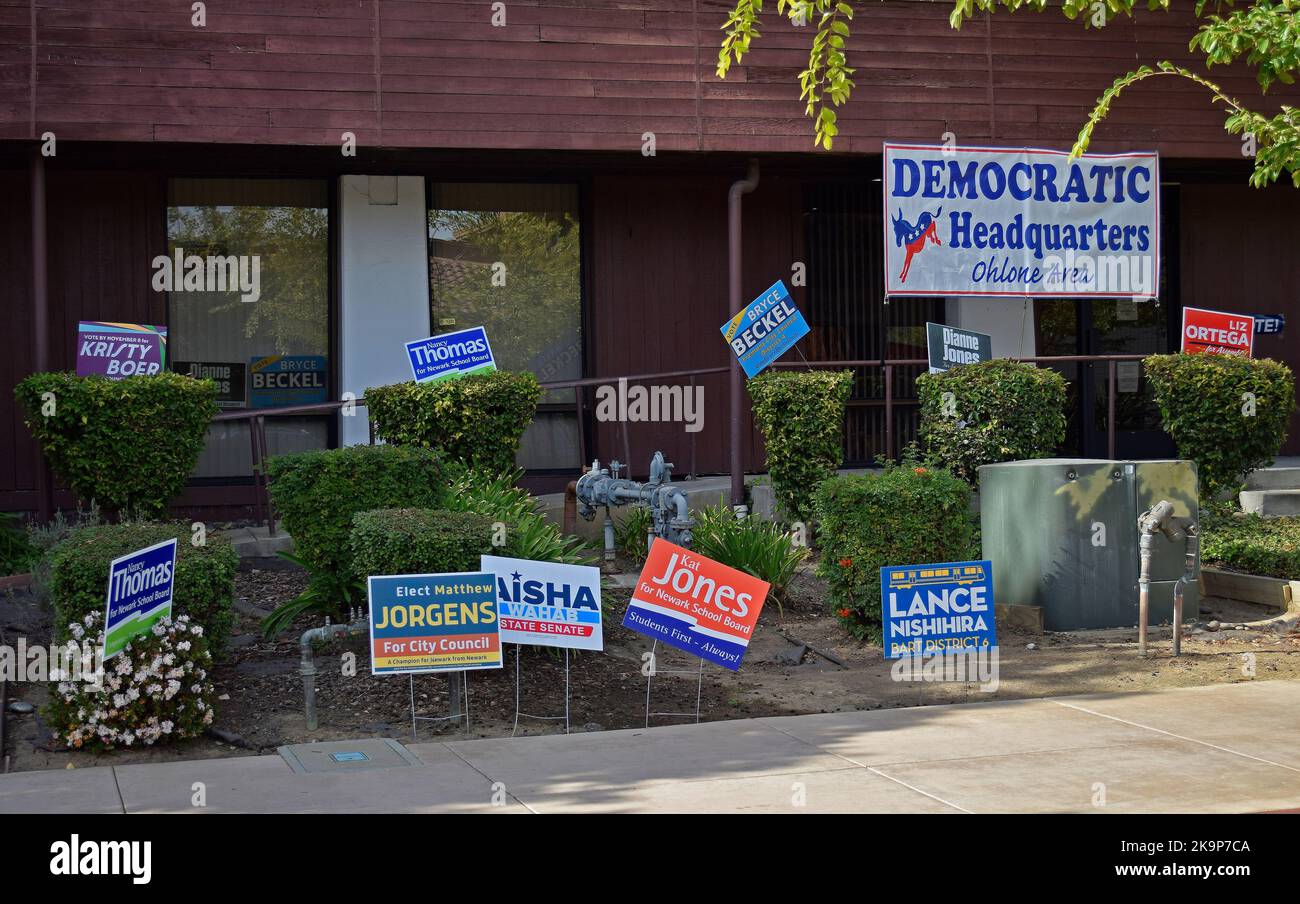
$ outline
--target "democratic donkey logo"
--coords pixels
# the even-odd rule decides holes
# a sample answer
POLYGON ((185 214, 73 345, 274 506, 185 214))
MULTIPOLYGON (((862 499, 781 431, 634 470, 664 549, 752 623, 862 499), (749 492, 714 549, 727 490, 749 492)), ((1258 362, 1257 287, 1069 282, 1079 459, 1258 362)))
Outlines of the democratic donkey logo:
POLYGON ((900 208, 897 216, 892 221, 894 229, 896 246, 905 247, 907 252, 904 265, 900 277, 900 282, 905 283, 914 256, 924 248, 927 241, 942 247, 937 231, 937 220, 942 211, 941 207, 932 215, 927 211, 922 211, 915 225, 904 219, 900 208))

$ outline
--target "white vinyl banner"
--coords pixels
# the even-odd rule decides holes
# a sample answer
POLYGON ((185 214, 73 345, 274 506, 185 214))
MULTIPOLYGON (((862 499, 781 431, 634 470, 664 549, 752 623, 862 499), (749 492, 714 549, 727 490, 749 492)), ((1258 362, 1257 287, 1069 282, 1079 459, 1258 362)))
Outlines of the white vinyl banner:
POLYGON ((1159 165, 1155 152, 1074 157, 1063 151, 884 144, 885 275, 887 296, 1127 297, 1149 298, 1159 294, 1159 165))

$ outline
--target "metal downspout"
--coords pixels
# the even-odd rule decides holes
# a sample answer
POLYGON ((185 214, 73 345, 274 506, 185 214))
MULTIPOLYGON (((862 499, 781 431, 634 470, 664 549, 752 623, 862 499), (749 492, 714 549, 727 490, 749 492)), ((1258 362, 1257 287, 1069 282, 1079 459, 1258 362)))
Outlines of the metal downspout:
MULTIPOLYGON (((741 309, 742 243, 742 196, 755 190, 759 182, 759 166, 757 160, 750 160, 747 177, 732 184, 728 196, 729 296, 728 319, 741 309)), ((730 470, 731 474, 730 503, 740 514, 746 514, 741 433, 744 386, 739 359, 730 354, 730 470)))

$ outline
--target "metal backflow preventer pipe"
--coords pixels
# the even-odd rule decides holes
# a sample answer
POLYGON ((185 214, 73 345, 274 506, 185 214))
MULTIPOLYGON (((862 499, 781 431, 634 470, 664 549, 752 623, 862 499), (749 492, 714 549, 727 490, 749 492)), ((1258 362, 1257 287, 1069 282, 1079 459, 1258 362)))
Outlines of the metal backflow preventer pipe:
POLYGON ((1151 567, 1156 535, 1161 533, 1171 542, 1183 541, 1185 548, 1185 571, 1175 584, 1173 594, 1173 655, 1178 656, 1181 652, 1184 587, 1195 579, 1199 552, 1199 529, 1192 519, 1175 517, 1173 503, 1162 500, 1139 517, 1138 524, 1140 535, 1139 614, 1139 655, 1144 658, 1148 655, 1149 594, 1151 575, 1151 567))
POLYGON ((300 671, 303 681, 306 723, 307 730, 315 731, 318 726, 316 703, 315 677, 318 673, 314 663, 313 644, 318 641, 324 641, 337 637, 369 633, 369 616, 360 616, 358 610, 353 610, 349 615, 349 622, 345 624, 331 624, 327 617, 325 625, 305 631, 300 638, 300 671))

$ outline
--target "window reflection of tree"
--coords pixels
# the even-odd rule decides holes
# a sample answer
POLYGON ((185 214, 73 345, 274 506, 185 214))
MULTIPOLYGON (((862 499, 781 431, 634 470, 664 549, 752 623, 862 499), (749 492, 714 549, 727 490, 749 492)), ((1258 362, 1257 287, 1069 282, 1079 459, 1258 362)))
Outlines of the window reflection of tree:
MULTIPOLYGON (((243 302, 238 291, 202 294, 208 316, 243 313, 243 337, 254 340, 269 353, 324 353, 328 346, 327 294, 328 290, 328 211, 324 208, 272 206, 203 206, 168 207, 169 254, 181 247, 186 255, 256 255, 260 257, 260 296, 256 303, 243 302)), ((185 293, 186 303, 198 303, 194 293, 185 293)))

